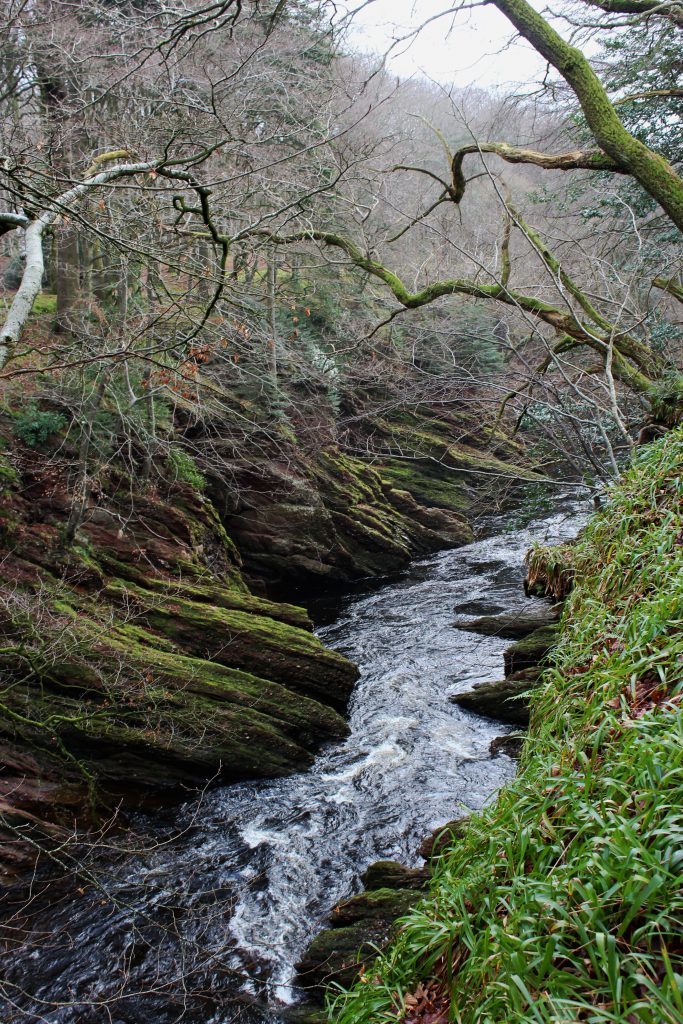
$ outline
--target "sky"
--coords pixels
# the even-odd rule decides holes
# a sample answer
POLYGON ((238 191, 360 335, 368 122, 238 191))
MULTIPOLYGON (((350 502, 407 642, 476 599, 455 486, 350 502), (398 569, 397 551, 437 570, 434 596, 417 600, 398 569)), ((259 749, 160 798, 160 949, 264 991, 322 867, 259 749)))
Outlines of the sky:
MULTIPOLYGON (((403 78, 421 74, 447 86, 452 83, 460 87, 476 84, 483 87, 513 85, 539 78, 544 72, 544 62, 526 42, 519 40, 506 47, 514 31, 505 17, 492 5, 457 14, 456 20, 446 17, 433 21, 413 40, 406 40, 395 49, 388 63, 388 68, 403 78)), ((452 5, 445 0, 371 0, 354 16, 350 39, 351 44, 362 51, 384 53, 394 41, 434 15, 452 5)), ((357 4, 349 4, 349 9, 354 9, 357 4)))

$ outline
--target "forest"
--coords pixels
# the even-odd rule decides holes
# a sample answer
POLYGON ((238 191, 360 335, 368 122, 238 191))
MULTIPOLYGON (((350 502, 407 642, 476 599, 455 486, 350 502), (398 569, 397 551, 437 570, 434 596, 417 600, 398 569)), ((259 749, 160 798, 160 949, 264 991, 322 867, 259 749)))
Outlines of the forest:
POLYGON ((315 0, 5 0, 0 20, 0 1013, 1 1024, 502 1024, 506 1022, 683 1023, 683 716, 683 177, 683 5, 680 0, 478 0, 441 6, 433 0, 388 8, 377 0, 346 6, 315 0))

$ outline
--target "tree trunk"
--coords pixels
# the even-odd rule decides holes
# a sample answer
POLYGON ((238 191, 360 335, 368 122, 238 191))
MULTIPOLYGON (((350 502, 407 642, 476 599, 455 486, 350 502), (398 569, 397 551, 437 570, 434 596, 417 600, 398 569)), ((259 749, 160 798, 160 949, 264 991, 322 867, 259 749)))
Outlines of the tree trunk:
POLYGON ((268 360, 270 377, 273 387, 277 389, 278 379, 277 325, 276 318, 276 285, 277 275, 275 254, 273 249, 269 256, 267 270, 267 284, 268 288, 267 295, 268 323, 270 335, 268 341, 268 360))
POLYGON ((55 276, 57 299, 57 315, 54 329, 60 332, 65 329, 69 315, 77 296, 79 288, 79 253, 78 234, 76 228, 69 223, 61 226, 56 235, 56 272, 55 276))

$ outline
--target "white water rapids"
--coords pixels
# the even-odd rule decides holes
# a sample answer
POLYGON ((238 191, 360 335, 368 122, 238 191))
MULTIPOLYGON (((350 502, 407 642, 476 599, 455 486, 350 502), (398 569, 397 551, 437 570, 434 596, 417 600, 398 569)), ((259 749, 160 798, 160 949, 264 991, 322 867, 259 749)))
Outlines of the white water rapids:
POLYGON ((576 534, 580 514, 571 511, 422 560, 380 587, 344 598, 333 622, 318 629, 322 639, 360 665, 361 675, 350 706, 350 737, 322 751, 309 771, 281 779, 219 787, 205 794, 200 804, 137 821, 142 853, 94 852, 88 865, 93 876, 62 888, 60 899, 40 902, 24 943, 1 967, 11 995, 0 1008, 4 1024, 30 1020, 59 1024, 228 1024, 281 1021, 281 1007, 297 996, 294 965, 334 902, 359 887, 359 874, 374 860, 390 858, 415 865, 418 844, 434 827, 482 806, 514 774, 515 764, 505 755, 490 757, 489 742, 507 728, 452 705, 448 695, 502 675, 502 652, 511 641, 481 636, 455 628, 458 616, 529 608, 521 592, 523 554, 533 541, 555 541, 576 534))

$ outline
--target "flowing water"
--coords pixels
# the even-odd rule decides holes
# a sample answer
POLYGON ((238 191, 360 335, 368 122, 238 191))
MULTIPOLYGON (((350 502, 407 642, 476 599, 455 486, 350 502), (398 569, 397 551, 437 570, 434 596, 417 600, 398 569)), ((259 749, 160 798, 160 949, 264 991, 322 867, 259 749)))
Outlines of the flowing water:
POLYGON ((336 900, 359 888, 359 875, 372 861, 388 858, 415 865, 418 844, 435 827, 484 805, 513 774, 516 765, 505 755, 490 757, 490 741, 507 728, 456 707, 448 695, 502 675, 502 653, 510 641, 467 633, 454 625, 462 616, 530 608, 521 591, 523 553, 533 541, 556 541, 576 534, 580 513, 572 509, 514 532, 502 533, 415 563, 402 575, 370 591, 342 599, 333 620, 317 630, 324 641, 356 662, 362 672, 350 706, 350 737, 324 750, 308 771, 278 780, 239 784, 210 790, 199 803, 137 822, 139 848, 102 854, 102 843, 88 860, 89 879, 82 877, 45 902, 38 888, 24 946, 7 958, 2 971, 12 994, 0 1016, 5 1024, 30 1018, 50 1024, 168 1024, 181 1019, 192 1024, 280 1022, 282 1007, 298 997, 294 965, 336 900))

